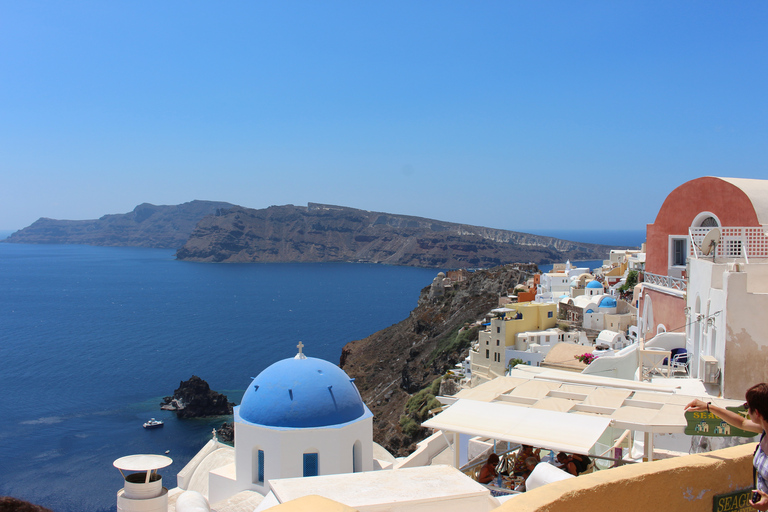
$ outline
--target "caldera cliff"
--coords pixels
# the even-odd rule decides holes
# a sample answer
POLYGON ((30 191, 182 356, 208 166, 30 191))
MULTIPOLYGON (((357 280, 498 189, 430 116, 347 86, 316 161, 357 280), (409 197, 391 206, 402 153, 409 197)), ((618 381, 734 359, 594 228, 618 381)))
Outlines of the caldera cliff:
POLYGON ((498 305, 499 297, 506 294, 538 270, 536 265, 516 264, 480 271, 463 273, 464 280, 441 290, 431 285, 422 290, 416 307, 405 320, 373 334, 364 339, 350 342, 343 349, 339 365, 355 382, 364 400, 374 415, 374 440, 397 456, 408 455, 415 447, 415 443, 426 437, 427 432, 417 424, 424 419, 438 390, 436 380, 466 357, 470 343, 477 339, 477 327, 470 326, 498 305))
POLYGON ((417 217, 367 211, 344 207, 311 203, 306 207, 288 205, 257 209, 234 207, 227 211, 201 220, 187 242, 177 253, 177 259, 204 262, 359 262, 439 268, 491 267, 517 261, 545 263, 608 258, 610 247, 562 240, 554 238, 503 230, 452 223, 417 217))

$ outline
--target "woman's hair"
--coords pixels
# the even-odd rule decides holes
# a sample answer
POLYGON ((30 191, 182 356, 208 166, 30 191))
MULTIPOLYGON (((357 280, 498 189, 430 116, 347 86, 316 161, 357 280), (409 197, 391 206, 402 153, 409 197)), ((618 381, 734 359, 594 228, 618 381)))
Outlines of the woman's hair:
POLYGON ((765 420, 768 420, 768 384, 764 383, 759 383, 748 389, 746 393, 746 399, 749 409, 758 411, 765 420))
POLYGON ((495 453, 493 453, 489 456, 488 461, 488 462, 495 465, 499 463, 500 459, 498 455, 495 453))
POLYGON ((539 462, 537 458, 535 457, 528 457, 527 459, 526 457, 525 464, 528 466, 533 466, 535 467, 538 463, 539 462))

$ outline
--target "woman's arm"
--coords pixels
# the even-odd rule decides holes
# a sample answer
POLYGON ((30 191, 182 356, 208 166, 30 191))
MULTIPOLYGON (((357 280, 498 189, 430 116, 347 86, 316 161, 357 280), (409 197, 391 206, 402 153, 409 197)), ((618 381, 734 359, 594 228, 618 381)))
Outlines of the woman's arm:
POLYGON ((695 399, 685 406, 685 411, 703 411, 712 413, 731 425, 746 431, 759 433, 763 430, 761 425, 753 421, 746 418, 739 414, 713 404, 708 404, 699 399, 695 399))

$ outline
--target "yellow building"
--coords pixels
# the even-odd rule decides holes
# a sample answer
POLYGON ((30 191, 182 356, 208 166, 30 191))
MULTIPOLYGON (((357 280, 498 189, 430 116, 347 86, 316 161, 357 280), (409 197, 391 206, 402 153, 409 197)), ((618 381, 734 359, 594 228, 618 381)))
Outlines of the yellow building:
POLYGON ((555 328, 557 321, 557 305, 550 303, 525 302, 521 303, 511 304, 493 311, 494 316, 485 330, 479 333, 477 345, 470 352, 471 371, 473 378, 473 384, 486 381, 504 375, 508 361, 506 357, 506 349, 527 351, 527 337, 520 337, 519 334, 555 328))

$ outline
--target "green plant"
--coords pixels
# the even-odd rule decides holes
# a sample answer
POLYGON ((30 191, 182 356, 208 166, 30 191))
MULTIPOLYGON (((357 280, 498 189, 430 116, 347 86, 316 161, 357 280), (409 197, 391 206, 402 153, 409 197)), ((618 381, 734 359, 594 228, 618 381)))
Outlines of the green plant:
POLYGON ((419 424, 417 423, 411 418, 408 416, 404 415, 400 417, 399 423, 401 428, 404 433, 410 437, 412 437, 418 433, 421 428, 419 424))
POLYGON ((460 352, 470 346, 471 342, 475 340, 480 328, 476 326, 468 329, 463 327, 456 329, 444 337, 438 340, 435 348, 430 355, 427 363, 431 365, 438 357, 456 352, 460 352))
POLYGON ((436 397, 439 394, 440 384, 443 378, 442 376, 435 379, 427 386, 411 396, 406 403, 404 413, 400 418, 399 423, 404 433, 412 437, 421 429, 421 423, 429 418, 429 412, 442 406, 442 405, 436 397))
POLYGON ((634 270, 630 270, 627 275, 626 282, 618 289, 623 292, 633 290, 636 285, 638 281, 638 271, 634 270))

